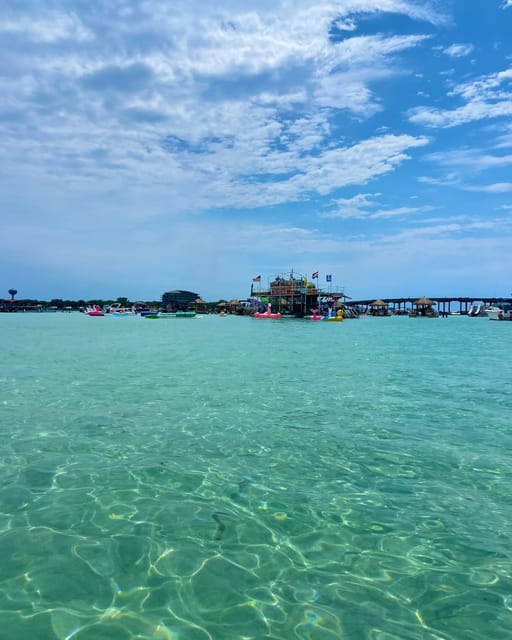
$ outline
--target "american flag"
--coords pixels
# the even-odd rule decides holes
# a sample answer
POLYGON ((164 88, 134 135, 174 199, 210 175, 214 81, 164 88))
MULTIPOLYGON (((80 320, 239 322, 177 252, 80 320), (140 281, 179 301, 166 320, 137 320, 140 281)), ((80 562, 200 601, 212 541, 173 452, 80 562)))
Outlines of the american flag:
POLYGON ((261 282, 261 275, 259 275, 255 277, 252 279, 252 282, 261 282))
POLYGON ((317 271, 312 274, 312 279, 317 279, 319 275, 319 272, 317 271))

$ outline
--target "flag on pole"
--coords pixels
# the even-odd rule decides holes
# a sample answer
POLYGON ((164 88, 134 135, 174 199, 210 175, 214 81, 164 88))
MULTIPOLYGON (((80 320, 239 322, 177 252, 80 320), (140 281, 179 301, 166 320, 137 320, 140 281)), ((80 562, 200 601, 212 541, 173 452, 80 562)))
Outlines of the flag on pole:
POLYGON ((318 271, 317 271, 312 274, 312 279, 318 279, 319 273, 318 271))
POLYGON ((332 280, 332 275, 326 275, 326 282, 331 282, 332 280))
POLYGON ((252 282, 261 282, 261 275, 259 275, 255 277, 252 279, 252 282))

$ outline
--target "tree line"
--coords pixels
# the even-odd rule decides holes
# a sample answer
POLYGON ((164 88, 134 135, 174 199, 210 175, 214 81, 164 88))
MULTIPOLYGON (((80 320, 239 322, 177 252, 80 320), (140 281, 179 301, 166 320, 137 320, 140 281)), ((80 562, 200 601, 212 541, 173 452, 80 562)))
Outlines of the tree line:
POLYGON ((119 297, 116 299, 91 299, 87 300, 83 299, 73 300, 68 299, 54 298, 50 300, 28 299, 22 299, 18 298, 12 301, 5 299, 0 302, 7 304, 13 304, 17 307, 35 307, 64 309, 69 308, 78 310, 90 305, 98 305, 102 307, 111 305, 115 303, 125 307, 132 307, 135 303, 138 306, 157 307, 162 304, 160 300, 144 301, 131 301, 126 297, 119 297))
MULTIPOLYGON (((50 300, 22 299, 17 298, 16 300, 0 299, 0 306, 3 308, 13 306, 16 308, 35 308, 65 310, 79 310, 88 306, 93 306, 97 305, 101 308, 115 304, 130 308, 134 306, 141 308, 156 309, 162 306, 162 300, 138 301, 132 301, 128 298, 122 296, 115 299, 93 299, 87 300, 81 299, 75 300, 55 298, 50 300)), ((207 308, 213 308, 227 300, 218 300, 220 301, 206 303, 207 308)))

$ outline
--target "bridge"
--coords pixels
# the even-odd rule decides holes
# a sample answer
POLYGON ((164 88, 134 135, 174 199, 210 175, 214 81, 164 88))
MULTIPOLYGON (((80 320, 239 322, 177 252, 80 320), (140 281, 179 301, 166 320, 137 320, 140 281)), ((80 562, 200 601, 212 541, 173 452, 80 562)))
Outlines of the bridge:
MULTIPOLYGON (((482 303, 485 305, 498 305, 505 302, 512 303, 512 298, 490 296, 472 296, 444 297, 428 296, 431 300, 435 302, 440 313, 450 313, 458 311, 462 315, 467 314, 469 308, 476 303, 482 303), (453 305, 456 309, 451 309, 453 305), (458 303, 458 310, 456 307, 458 303)), ((417 296, 413 297, 404 297, 380 298, 378 299, 390 306, 392 310, 400 312, 412 307, 413 303, 423 296, 417 296)), ((358 300, 348 299, 344 300, 344 305, 362 308, 368 307, 375 299, 358 300)))

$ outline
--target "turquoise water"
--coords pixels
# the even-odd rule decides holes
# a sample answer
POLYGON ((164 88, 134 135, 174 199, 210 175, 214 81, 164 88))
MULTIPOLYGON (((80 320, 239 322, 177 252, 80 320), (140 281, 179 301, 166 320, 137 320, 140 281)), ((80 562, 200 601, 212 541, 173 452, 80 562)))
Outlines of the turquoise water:
POLYGON ((512 427, 510 417, 512 390, 512 324, 460 317, 443 319, 367 318, 330 324, 293 320, 270 321, 239 317, 156 320, 137 318, 90 318, 80 314, 1 314, 0 323, 1 368, 0 373, 0 637, 4 640, 201 640, 284 639, 317 640, 499 640, 512 638, 512 427))

